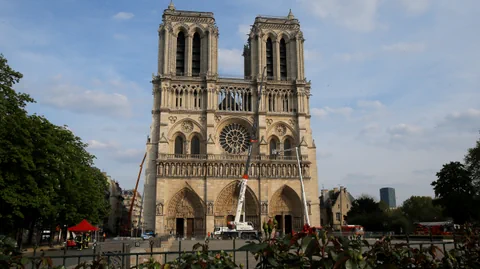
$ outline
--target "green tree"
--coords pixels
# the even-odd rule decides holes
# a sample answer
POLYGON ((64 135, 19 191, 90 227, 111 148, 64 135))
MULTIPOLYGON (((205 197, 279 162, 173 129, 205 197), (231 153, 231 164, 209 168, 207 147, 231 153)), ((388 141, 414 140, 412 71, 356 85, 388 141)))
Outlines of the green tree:
POLYGON ((443 220, 442 209, 439 205, 434 205, 432 198, 427 196, 411 196, 410 198, 404 201, 402 205, 401 210, 405 215, 411 223, 420 222, 440 221, 443 220))
POLYGON ((362 195, 356 199, 352 202, 352 206, 350 210, 347 214, 347 219, 349 224, 361 225, 368 231, 382 231, 386 229, 388 225, 386 213, 381 209, 379 203, 375 201, 373 197, 366 195, 362 195))
POLYGON ((443 207, 445 215, 452 217, 456 223, 462 224, 475 218, 478 214, 478 209, 476 205, 474 185, 472 179, 471 174, 461 162, 451 162, 444 165, 440 172, 437 173, 437 180, 432 182, 431 184, 434 188, 436 198, 435 203, 443 207))
POLYGON ((467 155, 466 155, 464 159, 466 168, 471 174, 476 190, 476 196, 480 195, 480 139, 476 141, 476 145, 472 148, 468 149, 467 155))
POLYGON ((0 54, 0 190, 0 217, 2 221, 0 228, 0 233, 13 233, 16 229, 22 235, 22 229, 28 228, 31 232, 36 226, 53 229, 58 225, 72 225, 85 218, 95 224, 101 223, 108 210, 108 202, 105 198, 108 184, 102 172, 93 166, 94 156, 86 151, 86 144, 65 127, 56 126, 40 115, 28 115, 25 108, 27 104, 35 101, 28 95, 16 92, 13 87, 23 76, 9 67, 6 59, 0 54))

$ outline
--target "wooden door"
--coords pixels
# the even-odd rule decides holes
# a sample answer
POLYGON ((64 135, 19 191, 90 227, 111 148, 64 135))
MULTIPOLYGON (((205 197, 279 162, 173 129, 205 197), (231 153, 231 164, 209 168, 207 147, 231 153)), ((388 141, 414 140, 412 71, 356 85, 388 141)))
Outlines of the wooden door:
POLYGON ((192 218, 188 218, 187 221, 187 238, 191 238, 193 234, 194 228, 194 219, 192 218))

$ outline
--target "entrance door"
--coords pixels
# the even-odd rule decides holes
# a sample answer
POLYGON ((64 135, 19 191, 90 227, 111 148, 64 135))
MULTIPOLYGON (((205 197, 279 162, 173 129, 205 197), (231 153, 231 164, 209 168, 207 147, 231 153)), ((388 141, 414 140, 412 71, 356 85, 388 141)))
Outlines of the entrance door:
POLYGON ((194 226, 194 219, 192 218, 188 218, 187 221, 187 238, 191 238, 193 234, 194 226))
POLYGON ((177 218, 176 221, 176 233, 177 237, 182 237, 183 239, 184 235, 184 219, 182 218, 177 218))
POLYGON ((283 234, 284 232, 283 228, 283 224, 282 215, 277 215, 276 214, 275 219, 277 222, 277 231, 281 233, 279 234, 283 234))
POLYGON ((292 220, 292 216, 290 215, 285 215, 285 233, 287 234, 291 234, 292 232, 293 225, 291 224, 293 224, 292 220))

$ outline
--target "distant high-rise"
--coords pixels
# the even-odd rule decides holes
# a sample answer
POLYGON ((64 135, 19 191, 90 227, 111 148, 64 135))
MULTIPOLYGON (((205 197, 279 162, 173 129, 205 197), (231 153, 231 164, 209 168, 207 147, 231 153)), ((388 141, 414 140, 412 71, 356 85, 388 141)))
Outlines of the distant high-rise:
POLYGON ((396 206, 395 190, 394 188, 386 187, 380 189, 380 200, 385 202, 391 208, 395 208, 396 206))

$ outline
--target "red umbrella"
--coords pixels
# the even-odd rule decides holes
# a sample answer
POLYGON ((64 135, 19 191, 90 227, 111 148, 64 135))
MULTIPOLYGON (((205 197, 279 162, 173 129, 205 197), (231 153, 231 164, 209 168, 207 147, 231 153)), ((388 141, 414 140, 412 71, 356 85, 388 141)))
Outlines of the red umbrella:
POLYGON ((68 231, 77 232, 82 232, 97 231, 98 229, 98 228, 92 225, 85 219, 75 226, 71 227, 68 228, 68 231))

